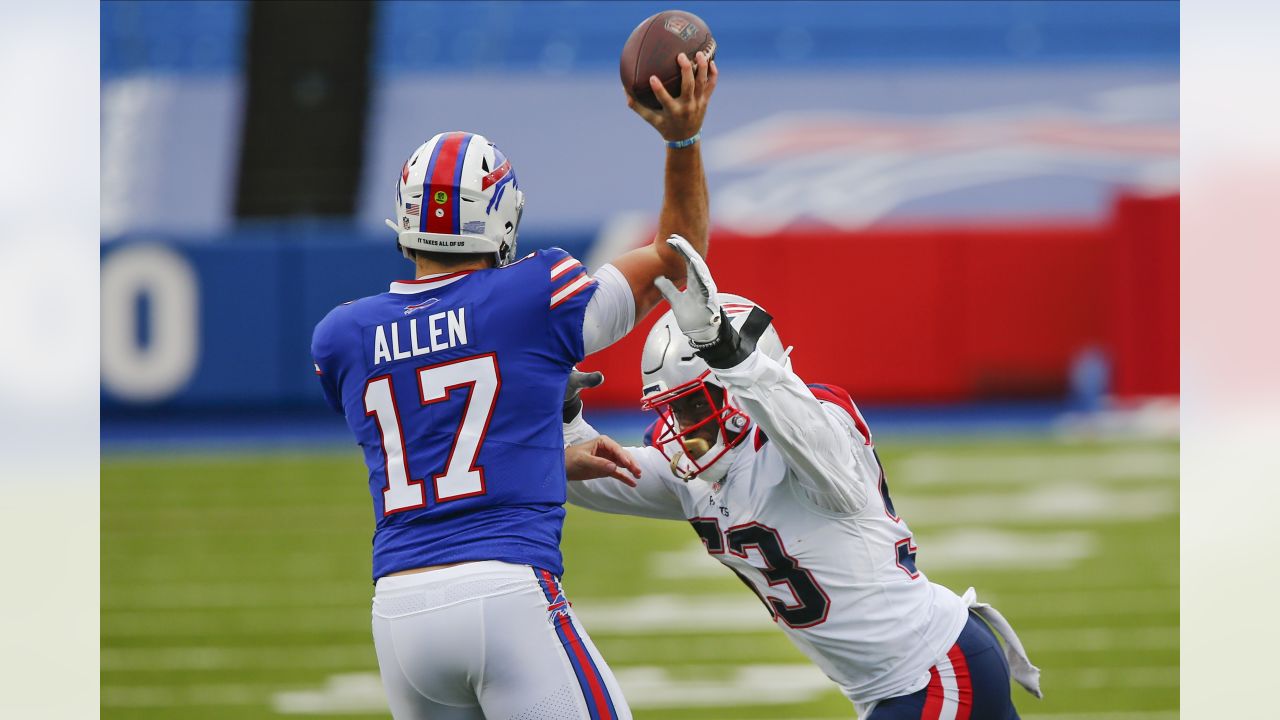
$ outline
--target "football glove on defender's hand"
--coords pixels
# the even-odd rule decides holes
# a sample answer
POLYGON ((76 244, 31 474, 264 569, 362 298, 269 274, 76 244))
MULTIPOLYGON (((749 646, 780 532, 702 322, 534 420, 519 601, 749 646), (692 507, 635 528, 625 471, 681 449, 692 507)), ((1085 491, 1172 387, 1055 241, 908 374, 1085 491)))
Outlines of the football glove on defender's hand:
POLYGON ((562 421, 567 424, 572 422, 582 411, 583 404, 580 398, 580 392, 584 389, 597 387, 603 383, 604 379, 603 373, 598 371, 587 373, 578 371, 574 368, 567 383, 562 410, 562 421))
POLYGON ((771 322, 771 316, 761 308, 755 306, 742 325, 741 332, 734 328, 718 300, 716 285, 704 260, 683 237, 673 234, 666 240, 667 244, 683 256, 687 265, 687 289, 682 293, 663 275, 655 279, 655 285, 670 304, 677 324, 697 354, 712 368, 731 368, 744 361, 754 350, 757 342, 771 322))
POLYGON ((687 266, 687 289, 681 293, 666 276, 660 276, 653 282, 672 307, 677 324, 695 349, 705 348, 717 342, 722 324, 722 312, 717 296, 716 285, 704 260, 684 238, 677 234, 672 234, 665 242, 683 257, 687 266))

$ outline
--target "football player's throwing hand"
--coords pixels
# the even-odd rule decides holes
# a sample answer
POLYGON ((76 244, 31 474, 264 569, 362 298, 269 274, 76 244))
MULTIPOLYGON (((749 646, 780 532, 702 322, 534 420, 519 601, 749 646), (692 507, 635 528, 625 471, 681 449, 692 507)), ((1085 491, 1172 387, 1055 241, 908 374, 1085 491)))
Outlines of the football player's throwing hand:
POLYGON ((682 53, 677 59, 682 75, 680 96, 673 98, 656 76, 650 79, 651 88, 662 106, 662 110, 653 110, 638 102, 628 92, 627 99, 628 107, 650 124, 668 141, 680 141, 690 138, 699 132, 718 78, 718 71, 714 62, 709 60, 701 50, 691 59, 682 53))

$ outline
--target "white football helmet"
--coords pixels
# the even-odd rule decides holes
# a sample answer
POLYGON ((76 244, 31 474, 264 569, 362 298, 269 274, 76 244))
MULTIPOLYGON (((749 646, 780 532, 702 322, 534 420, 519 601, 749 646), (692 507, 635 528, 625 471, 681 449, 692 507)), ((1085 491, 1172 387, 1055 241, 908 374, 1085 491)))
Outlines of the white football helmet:
MULTIPOLYGON (((668 310, 656 323, 648 334, 642 353, 641 369, 643 394, 642 407, 658 412, 659 421, 654 432, 653 443, 668 459, 675 474, 686 481, 696 476, 711 482, 719 481, 727 472, 729 463, 717 462, 744 439, 750 424, 750 418, 734 404, 732 397, 703 359, 696 354, 675 320, 674 311, 668 310), (676 409, 682 405, 705 408, 706 416, 682 423, 676 409), (695 436, 709 434, 704 428, 712 423, 716 424, 715 441, 711 443, 695 436)), ((718 293, 717 298, 735 329, 740 330, 757 304, 747 298, 727 293, 718 293)), ((789 366, 789 349, 784 347, 771 322, 756 343, 756 349, 785 366, 789 366)))
POLYGON ((385 221, 398 233, 398 246, 407 259, 409 250, 458 253, 493 253, 498 267, 508 264, 515 257, 518 227, 524 204, 524 196, 511 166, 501 151, 481 135, 463 132, 445 132, 437 135, 416 149, 403 166, 396 188, 396 221, 385 221))

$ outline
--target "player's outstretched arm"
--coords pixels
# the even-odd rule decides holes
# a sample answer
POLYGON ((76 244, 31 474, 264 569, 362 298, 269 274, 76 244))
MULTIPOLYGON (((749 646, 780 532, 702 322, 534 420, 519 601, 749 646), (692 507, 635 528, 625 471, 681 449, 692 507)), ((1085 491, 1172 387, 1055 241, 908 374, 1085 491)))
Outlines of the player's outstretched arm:
MULTIPOLYGON (((630 251, 611 262, 628 281, 634 297, 637 321, 649 313, 663 298, 652 283, 660 275, 681 283, 685 276, 685 261, 664 242, 672 234, 684 236, 699 254, 705 256, 708 250, 709 208, 708 195, 699 141, 680 147, 667 146, 664 178, 664 193, 657 233, 652 244, 630 251)), ((662 110, 651 110, 627 95, 628 106, 657 130, 665 141, 678 143, 698 137, 718 76, 716 65, 699 52, 692 61, 682 54, 678 59, 682 74, 681 94, 674 99, 656 77, 650 77, 650 84, 662 106, 662 110)))
POLYGON ((649 447, 620 447, 609 437, 597 435, 590 440, 566 447, 566 461, 570 481, 566 486, 566 499, 571 504, 598 512, 670 520, 685 520, 685 515, 680 500, 667 486, 662 474, 666 461, 656 449, 649 447), (612 473, 603 473, 599 470, 605 463, 614 464, 616 468, 612 473), (626 473, 634 473, 635 479, 625 477, 626 473), (602 447, 593 448, 591 444, 599 442, 602 447), (609 458, 600 458, 600 452, 607 454, 609 458), (626 466, 620 458, 625 458, 626 466))
POLYGON ((597 386, 604 380, 601 373, 582 373, 575 370, 572 374, 566 391, 563 411, 565 419, 564 430, 566 446, 567 500, 574 505, 601 512, 671 520, 684 520, 684 514, 680 501, 667 487, 664 477, 666 460, 654 447, 620 447, 611 439, 598 433, 581 415, 582 405, 578 395, 582 389, 597 386), (624 476, 623 469, 635 476, 634 480, 624 476), (603 446, 592 446, 594 441, 603 441, 603 446), (608 472, 608 463, 615 466, 614 472, 608 472))
POLYGON ((815 502, 830 510, 844 513, 857 511, 865 502, 866 484, 859 479, 852 435, 858 433, 852 421, 842 423, 820 403, 797 375, 756 349, 756 342, 772 320, 761 308, 755 308, 739 330, 733 326, 718 301, 716 285, 704 261, 683 240, 672 239, 667 242, 688 262, 688 288, 682 292, 663 276, 654 283, 671 305, 679 328, 740 405, 764 429, 772 443, 781 450, 804 489, 815 502))

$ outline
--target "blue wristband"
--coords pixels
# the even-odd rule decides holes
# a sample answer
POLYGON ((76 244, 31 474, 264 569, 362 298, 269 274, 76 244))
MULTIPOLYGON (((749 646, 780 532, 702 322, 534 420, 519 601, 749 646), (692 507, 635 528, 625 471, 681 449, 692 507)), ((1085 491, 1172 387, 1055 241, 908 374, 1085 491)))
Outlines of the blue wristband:
POLYGON ((701 133, 699 132, 687 139, 675 141, 666 141, 666 147, 673 149, 679 149, 691 146, 699 142, 701 133))

